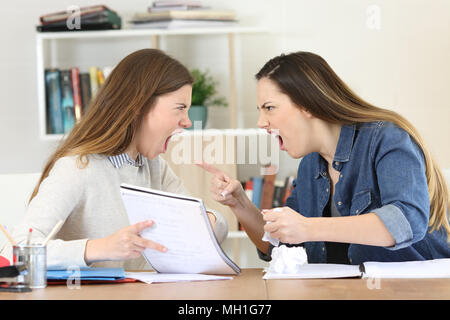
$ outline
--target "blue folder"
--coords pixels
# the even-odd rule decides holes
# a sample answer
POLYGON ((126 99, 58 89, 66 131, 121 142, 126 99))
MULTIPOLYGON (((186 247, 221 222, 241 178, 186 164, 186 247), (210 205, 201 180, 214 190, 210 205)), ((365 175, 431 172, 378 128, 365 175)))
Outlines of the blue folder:
POLYGON ((82 280, 106 280, 111 281, 125 279, 125 272, 123 268, 80 268, 79 275, 77 270, 47 270, 47 280, 66 280, 70 278, 74 278, 78 277, 82 280))

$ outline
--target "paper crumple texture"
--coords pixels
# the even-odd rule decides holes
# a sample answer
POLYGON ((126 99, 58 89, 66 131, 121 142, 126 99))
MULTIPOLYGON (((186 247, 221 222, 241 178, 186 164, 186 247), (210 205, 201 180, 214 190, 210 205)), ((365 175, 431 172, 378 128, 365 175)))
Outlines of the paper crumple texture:
MULTIPOLYGON (((264 232, 264 234, 262 240, 268 242, 269 242, 274 246, 278 246, 280 241, 278 240, 280 239, 271 237, 269 232, 264 232)), ((274 211, 275 212, 279 212, 283 209, 279 208, 275 208, 274 211)), ((267 221, 266 224, 270 224, 270 221, 267 221)))
POLYGON ((279 274, 294 274, 298 273, 302 265, 308 264, 306 250, 302 247, 287 247, 286 245, 282 245, 278 247, 274 247, 272 251, 270 264, 268 270, 266 270, 270 273, 279 274))
MULTIPOLYGON (((270 242, 273 246, 277 247, 279 244, 279 240, 280 239, 271 237, 269 232, 265 232, 262 239, 263 241, 270 242)), ((271 222, 266 222, 269 223, 271 222)))

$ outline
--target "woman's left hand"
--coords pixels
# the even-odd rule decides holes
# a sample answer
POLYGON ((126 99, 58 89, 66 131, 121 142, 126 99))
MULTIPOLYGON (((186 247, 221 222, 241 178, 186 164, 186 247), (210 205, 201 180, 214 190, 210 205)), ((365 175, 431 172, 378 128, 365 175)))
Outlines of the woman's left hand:
POLYGON ((309 223, 309 219, 288 207, 283 207, 281 208, 276 208, 268 210, 262 210, 263 218, 267 222, 264 227, 264 231, 269 232, 271 237, 278 238, 282 243, 297 244, 308 241, 309 223))

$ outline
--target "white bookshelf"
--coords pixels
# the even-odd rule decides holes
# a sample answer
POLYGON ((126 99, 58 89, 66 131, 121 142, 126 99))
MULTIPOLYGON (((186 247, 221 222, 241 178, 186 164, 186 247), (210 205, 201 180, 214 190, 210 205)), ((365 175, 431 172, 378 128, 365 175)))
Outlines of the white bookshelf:
POLYGON ((224 38, 228 44, 229 74, 229 92, 228 96, 230 119, 230 128, 235 129, 237 126, 237 118, 235 68, 235 36, 240 34, 257 33, 263 33, 268 31, 265 27, 246 26, 232 26, 228 27, 202 28, 170 29, 131 29, 92 31, 64 32, 48 32, 36 33, 37 84, 39 117, 39 135, 42 140, 46 140, 55 141, 60 140, 65 136, 60 134, 47 134, 46 111, 45 82, 44 76, 46 67, 45 63, 47 56, 52 54, 45 49, 46 42, 54 43, 62 40, 103 39, 108 38, 112 39, 131 38, 149 38, 149 47, 159 48, 159 43, 160 37, 190 35, 200 36, 205 35, 216 35, 224 38))

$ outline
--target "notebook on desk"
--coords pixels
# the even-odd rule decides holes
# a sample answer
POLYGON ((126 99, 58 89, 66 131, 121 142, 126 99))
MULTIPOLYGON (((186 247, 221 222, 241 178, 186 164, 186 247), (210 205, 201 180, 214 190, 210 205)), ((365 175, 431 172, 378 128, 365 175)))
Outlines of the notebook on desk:
POLYGON ((143 253, 143 256, 156 272, 167 273, 239 274, 240 268, 224 253, 217 240, 209 220, 202 200, 186 196, 125 184, 120 187, 123 200, 130 224, 152 219, 155 223, 152 227, 145 229, 140 235, 145 238, 161 244, 169 250, 165 253, 147 248, 143 253))
POLYGON ((433 259, 435 260, 398 262, 366 262, 360 265, 330 264, 307 264, 300 266, 295 274, 284 274, 267 272, 262 279, 298 279, 341 278, 358 277, 365 278, 450 278, 450 259, 433 259))

